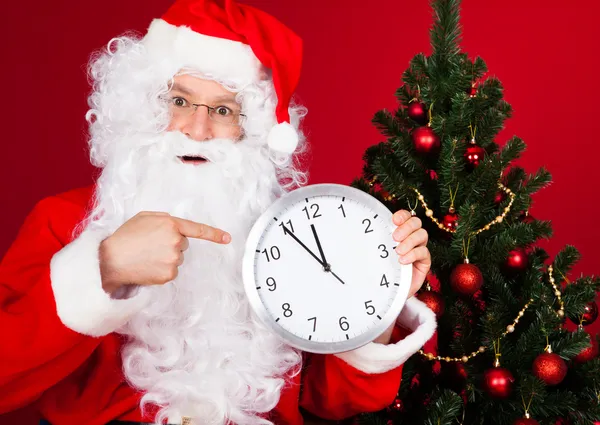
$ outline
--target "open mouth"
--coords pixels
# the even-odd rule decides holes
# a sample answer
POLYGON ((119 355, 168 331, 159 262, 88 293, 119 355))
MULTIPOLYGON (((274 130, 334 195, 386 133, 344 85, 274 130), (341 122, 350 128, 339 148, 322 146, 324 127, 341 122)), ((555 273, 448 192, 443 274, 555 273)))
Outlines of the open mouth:
POLYGON ((208 162, 208 159, 202 156, 198 155, 184 155, 186 156, 181 156, 177 157, 181 160, 181 162, 189 164, 198 165, 203 163, 208 162))

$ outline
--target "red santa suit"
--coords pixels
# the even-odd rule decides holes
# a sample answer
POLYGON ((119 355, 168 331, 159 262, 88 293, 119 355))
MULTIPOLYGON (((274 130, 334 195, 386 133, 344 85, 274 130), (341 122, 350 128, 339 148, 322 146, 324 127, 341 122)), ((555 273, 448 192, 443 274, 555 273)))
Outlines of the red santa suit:
MULTIPOLYGON (((97 242, 74 237, 75 228, 87 214, 93 190, 88 187, 42 200, 27 218, 16 240, 0 263, 2 343, 0 349, 0 414, 30 405, 53 425, 89 424, 100 425, 115 419, 152 423, 154 411, 143 417, 139 408, 140 395, 127 384, 122 373, 120 349, 123 341, 121 335, 109 331, 121 325, 137 308, 135 299, 115 300, 102 290, 97 252, 97 242)), ((402 363, 413 354, 432 336, 435 329, 435 315, 422 303, 413 297, 406 304, 396 323, 401 327, 400 341, 390 345, 371 343, 354 351, 332 355, 304 354, 302 373, 292 378, 282 391, 279 404, 269 417, 275 424, 303 424, 300 407, 320 417, 328 419, 343 419, 359 413, 379 410, 389 405, 395 398, 401 379, 402 363)))

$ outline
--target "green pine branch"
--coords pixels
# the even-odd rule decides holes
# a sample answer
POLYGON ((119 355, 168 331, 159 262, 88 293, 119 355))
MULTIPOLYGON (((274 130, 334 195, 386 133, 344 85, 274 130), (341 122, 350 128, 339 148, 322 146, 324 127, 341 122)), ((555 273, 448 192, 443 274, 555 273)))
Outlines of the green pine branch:
POLYGON ((428 416, 425 423, 427 425, 454 425, 461 414, 463 403, 462 398, 457 394, 449 390, 444 390, 436 394, 434 392, 433 402, 428 405, 428 416))
POLYGON ((460 0, 434 0, 432 5, 434 16, 434 24, 430 32, 432 48, 433 48, 433 57, 440 62, 448 62, 450 57, 459 53, 460 49, 459 45, 461 38, 461 30, 459 24, 460 0))

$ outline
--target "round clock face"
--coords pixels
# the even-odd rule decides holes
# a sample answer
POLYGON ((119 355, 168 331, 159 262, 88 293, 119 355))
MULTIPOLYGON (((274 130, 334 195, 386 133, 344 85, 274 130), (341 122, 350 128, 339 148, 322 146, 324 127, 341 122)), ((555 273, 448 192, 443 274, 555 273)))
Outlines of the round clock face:
POLYGON ((395 228, 390 211, 376 199, 360 190, 345 186, 330 184, 303 187, 287 194, 274 203, 256 222, 248 237, 244 259, 243 272, 245 289, 252 307, 262 321, 289 344, 305 351, 317 353, 332 353, 352 350, 370 342, 387 329, 401 311, 409 291, 412 274, 412 265, 399 265, 392 234, 395 228))

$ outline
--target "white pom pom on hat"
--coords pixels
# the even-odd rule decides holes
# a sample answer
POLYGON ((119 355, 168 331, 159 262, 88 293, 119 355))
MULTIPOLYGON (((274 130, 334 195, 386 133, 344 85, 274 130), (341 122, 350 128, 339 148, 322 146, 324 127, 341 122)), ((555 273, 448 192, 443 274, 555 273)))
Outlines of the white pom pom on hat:
POLYGON ((270 131, 268 137, 268 145, 271 149, 282 153, 289 154, 293 153, 298 145, 299 139, 298 133, 290 123, 286 122, 275 125, 270 131))

